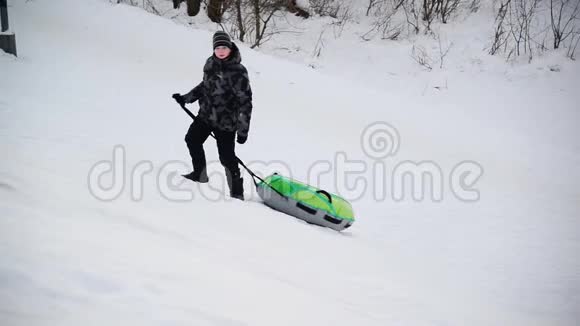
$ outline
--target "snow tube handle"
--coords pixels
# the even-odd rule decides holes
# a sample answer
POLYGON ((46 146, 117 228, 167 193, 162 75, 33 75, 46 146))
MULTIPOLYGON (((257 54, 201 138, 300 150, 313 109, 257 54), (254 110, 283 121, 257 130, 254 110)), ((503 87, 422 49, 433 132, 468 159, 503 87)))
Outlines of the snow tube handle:
POLYGON ((325 195, 328 199, 329 203, 333 204, 332 203, 332 199, 331 195, 327 192, 323 190, 317 190, 316 193, 325 195))

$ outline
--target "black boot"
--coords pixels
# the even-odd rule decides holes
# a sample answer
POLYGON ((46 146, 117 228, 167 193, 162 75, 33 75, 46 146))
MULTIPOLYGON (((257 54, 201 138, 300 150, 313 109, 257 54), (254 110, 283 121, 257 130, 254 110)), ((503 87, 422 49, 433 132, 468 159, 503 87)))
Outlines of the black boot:
POLYGON ((228 172, 226 172, 227 179, 229 188, 230 188, 230 196, 233 198, 238 199, 243 201, 244 199, 243 179, 238 172, 234 174, 232 174, 228 172))
POLYGON ((234 180, 233 181, 233 186, 230 191, 231 198, 235 198, 244 201, 244 200, 243 177, 242 179, 241 177, 234 180))
POLYGON ((195 169, 195 170, 188 174, 181 175, 185 178, 195 182, 203 183, 207 183, 209 180, 207 173, 205 169, 195 169))

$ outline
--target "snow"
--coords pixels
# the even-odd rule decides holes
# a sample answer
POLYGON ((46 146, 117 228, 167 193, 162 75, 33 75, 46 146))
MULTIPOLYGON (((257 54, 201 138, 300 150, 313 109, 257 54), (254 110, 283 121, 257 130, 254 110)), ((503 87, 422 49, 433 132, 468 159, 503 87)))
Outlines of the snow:
POLYGON ((296 4, 299 8, 306 9, 310 8, 310 1, 308 0, 296 0, 296 4))
MULTIPOLYGON (((408 58, 408 43, 363 43, 350 37, 328 42, 323 56, 312 62, 299 55, 283 56, 273 43, 261 53, 240 45, 255 95, 255 108, 248 143, 238 147, 238 155, 263 175, 276 170, 312 184, 312 173, 329 167, 338 172, 322 174, 316 184, 352 199, 357 221, 346 233, 311 226, 261 205, 246 174, 246 203, 223 199, 224 180, 211 139, 206 146, 212 182, 208 185, 181 184, 179 196, 170 201, 163 195, 178 195, 166 186, 172 172, 187 172, 188 157, 183 137, 190 122, 169 95, 187 91, 201 79, 201 69, 211 45, 211 32, 184 26, 133 7, 96 0, 16 1, 11 10, 11 23, 18 32, 18 57, 0 55, 0 200, 0 325, 394 325, 577 325, 580 302, 579 216, 580 144, 577 129, 580 67, 559 53, 548 54, 529 64, 505 64, 502 59, 486 56, 474 41, 450 26, 448 38, 455 43, 445 68, 425 72, 408 58), (394 171, 400 163, 434 161, 444 175, 442 201, 393 200, 394 171), (112 160, 116 144, 124 149, 126 175, 118 198, 103 202, 91 194, 89 172, 99 162, 112 160), (399 133, 399 149, 378 161, 364 152, 360 142, 365 126, 384 120, 399 133), (484 171, 475 184, 481 198, 474 202, 460 201, 452 191, 452 169, 462 161, 475 161, 484 171), (342 173, 359 169, 359 180, 367 181, 367 190, 353 191, 355 178, 342 173), (153 170, 140 179, 131 174, 136 166, 146 172, 149 165, 153 170), (375 199, 373 192, 384 185, 387 190, 384 198, 375 199), (374 166, 382 169, 384 178, 372 173, 374 166)), ((105 175, 102 183, 112 182, 112 175, 105 175)))

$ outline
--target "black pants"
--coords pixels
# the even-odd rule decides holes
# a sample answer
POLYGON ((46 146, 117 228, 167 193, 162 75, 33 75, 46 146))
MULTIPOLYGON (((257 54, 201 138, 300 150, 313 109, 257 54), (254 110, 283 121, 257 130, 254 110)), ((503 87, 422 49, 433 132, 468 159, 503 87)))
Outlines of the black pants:
MULTIPOLYGON (((205 153, 203 148, 203 144, 207 139, 212 131, 212 130, 205 122, 198 118, 191 125, 185 137, 185 140, 193 163, 194 171, 204 171, 206 168, 206 162, 205 153)), ((217 143, 220 162, 225 169, 227 177, 239 178, 240 172, 235 152, 235 131, 230 132, 218 130, 213 130, 217 143)))

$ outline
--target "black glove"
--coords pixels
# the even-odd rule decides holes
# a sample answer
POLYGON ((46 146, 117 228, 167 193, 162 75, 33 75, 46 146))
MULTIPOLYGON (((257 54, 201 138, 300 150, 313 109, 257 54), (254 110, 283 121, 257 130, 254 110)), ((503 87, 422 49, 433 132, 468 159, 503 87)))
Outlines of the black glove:
POLYGON ((237 143, 242 144, 244 144, 247 140, 247 136, 243 136, 239 134, 237 134, 237 143))
POLYGON ((181 95, 178 93, 176 93, 172 95, 173 99, 175 99, 175 101, 181 105, 185 105, 185 98, 181 95))

